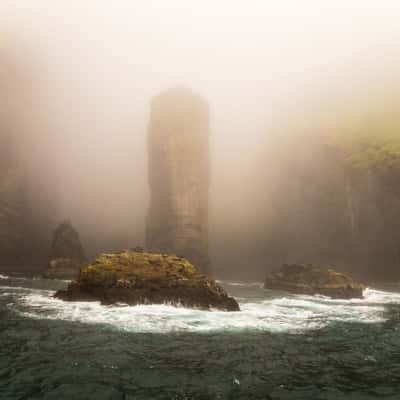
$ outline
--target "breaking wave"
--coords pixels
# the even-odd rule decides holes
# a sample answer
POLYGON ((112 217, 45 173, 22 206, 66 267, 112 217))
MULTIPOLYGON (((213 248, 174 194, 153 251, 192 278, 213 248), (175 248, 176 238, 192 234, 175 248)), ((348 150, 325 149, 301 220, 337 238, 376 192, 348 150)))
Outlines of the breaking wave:
POLYGON ((172 332, 191 332, 242 331, 247 330, 260 331, 301 333, 308 330, 320 329, 334 322, 349 322, 376 323, 385 321, 385 305, 392 303, 400 303, 400 293, 387 292, 369 289, 365 290, 365 299, 335 300, 321 296, 285 295, 262 289, 253 284, 238 285, 225 283, 225 287, 239 300, 241 311, 232 313, 217 311, 208 312, 169 305, 146 305, 130 306, 124 305, 104 306, 97 302, 65 302, 53 297, 54 291, 29 288, 6 287, 13 290, 14 301, 9 305, 14 311, 26 317, 40 319, 60 320, 94 324, 105 324, 122 331, 163 333, 172 332), (246 296, 241 296, 242 291, 246 291, 246 296), (250 290, 251 295, 247 296, 250 290))

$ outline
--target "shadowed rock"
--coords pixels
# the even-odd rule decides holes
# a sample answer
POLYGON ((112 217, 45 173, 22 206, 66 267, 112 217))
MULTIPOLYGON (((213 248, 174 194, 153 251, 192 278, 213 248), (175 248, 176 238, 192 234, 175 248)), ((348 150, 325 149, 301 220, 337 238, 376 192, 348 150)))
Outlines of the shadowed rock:
POLYGON ((25 179, 24 172, 21 167, 17 153, 15 149, 15 140, 1 125, 0 132, 0 147, 2 151, 0 159, 0 265, 1 267, 19 264, 25 250, 27 227, 25 221, 27 218, 26 206, 25 179))
POLYGON ((231 297, 214 281, 199 273, 193 265, 185 259, 174 255, 157 254, 140 251, 129 250, 119 253, 106 253, 99 256, 93 264, 81 268, 78 280, 70 284, 66 290, 59 291, 54 295, 58 298, 69 301, 82 301, 97 300, 104 304, 125 303, 130 305, 145 304, 160 304, 167 303, 206 310, 215 309, 226 311, 238 311, 239 307, 237 302, 231 297))
POLYGON ((53 241, 51 251, 51 257, 48 269, 46 273, 46 277, 60 279, 76 279, 80 268, 85 264, 86 259, 78 232, 72 226, 69 221, 65 221, 60 224, 54 232, 53 241))
POLYGON ((277 272, 272 273, 266 277, 265 288, 275 290, 281 290, 297 294, 306 294, 313 295, 318 294, 336 298, 350 299, 351 298, 363 298, 364 285, 356 282, 348 276, 330 269, 308 265, 283 265, 281 269, 277 272))
POLYGON ((23 250, 24 225, 23 220, 24 215, 23 204, 23 194, 21 182, 21 178, 18 173, 13 171, 5 173, 0 170, 0 262, 2 265, 13 264, 18 260, 18 256, 23 250))

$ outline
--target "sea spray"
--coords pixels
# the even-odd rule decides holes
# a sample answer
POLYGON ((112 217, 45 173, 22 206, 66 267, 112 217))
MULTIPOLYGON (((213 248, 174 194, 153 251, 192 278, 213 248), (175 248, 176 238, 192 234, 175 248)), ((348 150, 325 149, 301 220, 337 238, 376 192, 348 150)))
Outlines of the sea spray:
POLYGON ((13 288, 16 301, 16 310, 21 315, 30 318, 56 320, 94 324, 106 324, 115 329, 130 332, 148 332, 157 333, 180 332, 229 332, 254 331, 300 333, 311 330, 320 329, 336 322, 349 322, 376 323, 385 321, 385 304, 400 304, 400 294, 369 289, 365 293, 365 299, 335 300, 321 296, 283 295, 279 293, 261 289, 253 284, 240 286, 225 284, 227 291, 233 290, 237 296, 243 291, 247 294, 238 297, 242 311, 232 315, 226 312, 194 310, 167 304, 128 306, 124 305, 104 306, 97 302, 66 302, 52 297, 55 291, 29 288, 13 288), (247 295, 250 291, 252 295, 247 295))

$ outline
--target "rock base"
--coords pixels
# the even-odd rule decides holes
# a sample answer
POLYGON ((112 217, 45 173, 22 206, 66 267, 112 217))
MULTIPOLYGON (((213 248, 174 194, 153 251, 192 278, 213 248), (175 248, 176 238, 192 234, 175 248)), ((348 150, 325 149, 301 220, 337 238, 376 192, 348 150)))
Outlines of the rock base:
POLYGON ((157 254, 131 250, 118 253, 101 254, 94 263, 81 269, 78 280, 70 284, 67 289, 56 293, 55 297, 68 301, 99 301, 104 304, 110 304, 123 303, 131 305, 146 304, 164 304, 181 305, 186 307, 207 310, 216 309, 226 311, 239 311, 239 306, 235 299, 229 297, 222 287, 212 280, 197 272, 194 266, 185 259, 173 255, 157 254))
POLYGON ((363 298, 363 293, 365 286, 354 281, 348 276, 333 270, 311 265, 296 265, 285 265, 277 272, 271 273, 266 279, 264 287, 267 289, 287 291, 294 294, 322 295, 337 299, 363 298))

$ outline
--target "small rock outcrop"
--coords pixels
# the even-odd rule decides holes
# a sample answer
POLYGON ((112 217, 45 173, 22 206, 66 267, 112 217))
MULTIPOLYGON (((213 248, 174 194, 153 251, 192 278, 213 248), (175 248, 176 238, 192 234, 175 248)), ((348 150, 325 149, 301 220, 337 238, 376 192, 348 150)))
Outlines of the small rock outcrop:
POLYGON ((51 256, 48 268, 45 274, 47 278, 60 279, 76 279, 79 273, 79 269, 85 264, 86 259, 79 235, 77 231, 73 227, 69 221, 64 221, 58 226, 54 232, 53 240, 51 250, 51 256))
POLYGON ((239 306, 235 299, 229 297, 222 287, 214 281, 199 273, 193 265, 186 259, 173 255, 149 253, 142 251, 128 250, 120 253, 106 253, 99 256, 93 264, 81 268, 78 280, 69 284, 68 289, 56 292, 55 297, 68 301, 99 301, 104 304, 124 303, 129 305, 146 304, 161 304, 166 303, 205 310, 216 309, 227 311, 239 311, 239 306))
POLYGON ((265 286, 266 289, 281 290, 297 294, 304 294, 313 295, 318 294, 338 299, 363 298, 364 285, 356 282, 348 276, 331 269, 309 265, 283 265, 281 269, 277 272, 272 273, 266 277, 265 286))

